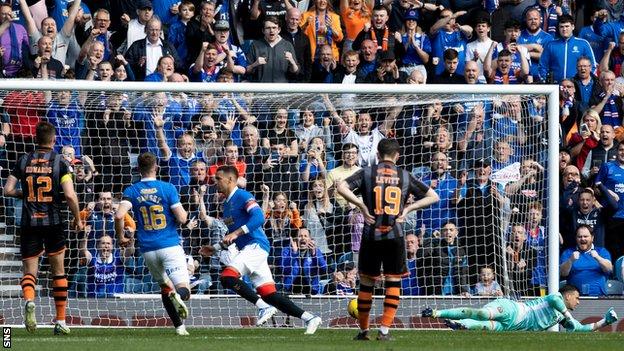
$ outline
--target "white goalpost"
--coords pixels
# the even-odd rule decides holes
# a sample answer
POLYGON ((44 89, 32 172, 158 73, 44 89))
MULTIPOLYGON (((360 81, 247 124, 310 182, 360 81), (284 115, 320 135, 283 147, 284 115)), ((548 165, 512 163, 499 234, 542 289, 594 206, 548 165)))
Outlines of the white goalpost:
MULTIPOLYGON (((14 167, 16 158, 33 148, 32 127, 37 120, 48 120, 57 127, 57 145, 72 167, 83 216, 89 226, 86 232, 76 233, 68 230, 67 270, 69 278, 68 324, 86 326, 170 326, 160 300, 160 294, 144 266, 137 249, 105 251, 98 246, 102 236, 111 235, 110 219, 123 188, 139 179, 136 170, 136 155, 148 150, 160 156, 160 178, 174 183, 196 227, 179 229, 194 281, 187 327, 254 327, 257 307, 221 288, 218 278, 222 265, 218 257, 202 258, 198 253, 199 246, 217 242, 227 230, 219 218, 221 200, 210 179, 219 164, 233 164, 241 172, 240 186, 253 193, 267 214, 264 228, 273 246, 269 260, 278 287, 298 304, 323 318, 323 327, 355 327, 357 322, 346 314, 347 301, 357 297, 356 272, 362 217, 334 193, 333 182, 355 171, 348 163, 374 164, 377 138, 396 138, 402 147, 399 165, 440 194, 441 203, 412 214, 405 223, 405 234, 417 243, 407 245, 411 275, 405 283, 394 327, 411 328, 440 328, 440 323, 418 317, 424 307, 443 308, 467 305, 479 306, 499 295, 519 299, 556 292, 559 288, 559 87, 554 85, 393 85, 169 83, 11 80, 0 80, 1 127, 9 131, 0 145, 0 186, 14 167), (155 130, 154 111, 163 108, 163 141, 155 130), (187 134, 194 144, 188 151, 177 142, 187 134)), ((0 196, 0 321, 6 325, 22 325, 20 230, 21 202, 0 196)), ((39 322, 46 323, 53 319, 54 305, 44 256, 36 290, 39 322)), ((278 314, 267 325, 284 328, 300 323, 278 314)), ((375 298, 370 316, 374 326, 382 311, 384 298, 375 298)), ((125 226, 130 234, 133 227, 129 219, 125 226)))

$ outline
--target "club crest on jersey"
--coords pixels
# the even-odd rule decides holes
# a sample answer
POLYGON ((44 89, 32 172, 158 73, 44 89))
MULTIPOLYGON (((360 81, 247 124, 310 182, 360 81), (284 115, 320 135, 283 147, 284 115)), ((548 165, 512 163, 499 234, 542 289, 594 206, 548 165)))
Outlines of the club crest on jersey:
POLYGON ((234 219, 232 217, 228 217, 223 219, 223 223, 227 226, 229 226, 233 224, 234 224, 234 219))

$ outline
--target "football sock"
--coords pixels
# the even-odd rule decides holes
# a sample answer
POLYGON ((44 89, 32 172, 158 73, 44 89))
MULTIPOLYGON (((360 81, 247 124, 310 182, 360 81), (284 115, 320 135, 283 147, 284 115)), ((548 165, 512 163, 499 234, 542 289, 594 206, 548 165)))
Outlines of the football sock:
POLYGON ((23 296, 26 301, 30 301, 34 300, 35 296, 35 288, 37 280, 32 274, 24 274, 23 278, 21 280, 20 284, 22 288, 23 292, 23 296))
POLYGON ((258 308, 262 309, 266 308, 271 307, 270 305, 265 302, 260 298, 259 297, 255 304, 258 308))
POLYGON ((177 292, 182 300, 185 301, 189 300, 190 296, 190 291, 186 287, 182 287, 177 289, 177 292))
POLYGON ((358 297, 357 301, 358 305, 358 319, 359 325, 361 330, 369 330, 369 316, 372 304, 372 300, 373 286, 371 286, 360 284, 360 289, 358 293, 358 297))
MULTIPOLYGON (((401 281, 389 281, 385 280, 385 293, 383 314, 381 320, 381 325, 386 327, 390 327, 393 321, 397 311, 400 299, 401 281)), ((388 334, 385 331, 384 334, 388 334)))
POLYGON ((161 294, 161 298, 166 311, 173 324, 176 328, 183 324, 176 309, 173 303, 169 297, 169 293, 163 291, 161 294))
POLYGON ((56 321, 65 321, 66 316, 66 312, 68 283, 66 276, 62 275, 63 276, 53 276, 53 297, 55 302, 56 312, 56 321))
POLYGON ((296 305, 289 299, 283 295, 278 293, 274 293, 267 295, 263 296, 262 299, 269 304, 275 307, 282 312, 288 315, 293 316, 301 319, 305 311, 296 305))
POLYGON ((232 290, 240 296, 255 305, 259 298, 255 291, 253 291, 250 286, 240 279, 229 276, 222 276, 220 279, 223 286, 228 289, 232 290))
POLYGON ((302 320, 307 321, 315 317, 314 315, 306 311, 306 312, 303 313, 301 317, 302 320))

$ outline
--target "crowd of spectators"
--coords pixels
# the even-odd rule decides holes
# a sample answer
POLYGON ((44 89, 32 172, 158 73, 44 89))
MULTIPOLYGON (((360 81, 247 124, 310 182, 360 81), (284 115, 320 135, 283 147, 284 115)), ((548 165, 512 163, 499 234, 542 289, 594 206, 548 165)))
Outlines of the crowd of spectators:
MULTIPOLYGON (((57 148, 71 162, 88 229, 73 244, 71 271, 76 296, 105 296, 121 292, 150 292, 154 287, 135 248, 116 248, 111 217, 121 189, 137 178, 134 169, 137 153, 148 151, 160 156, 162 177, 176 186, 193 221, 182 232, 197 292, 223 292, 214 276, 220 267, 219 259, 201 260, 197 251, 202 244, 218 241, 227 229, 219 219, 221 199, 213 187, 213 177, 219 165, 234 165, 240 173, 238 185, 256 194, 266 215, 265 230, 272 243, 271 264, 280 286, 287 292, 310 294, 353 294, 357 275, 356 263, 363 217, 334 192, 336 182, 377 161, 375 150, 381 138, 398 138, 402 146, 400 163, 439 194, 440 202, 411 216, 405 223, 410 275, 403 283, 404 294, 481 295, 537 295, 545 293, 548 235, 559 235, 561 247, 561 276, 589 295, 607 295, 606 280, 614 277, 616 259, 624 254, 624 188, 623 69, 624 46, 622 0, 590 3, 570 0, 435 1, 405 0, 241 0, 237 1, 111 0, 24 0, 0 3, 0 74, 5 78, 76 79, 97 81, 212 82, 374 83, 395 84, 560 84, 560 233, 548 233, 545 221, 546 187, 546 100, 544 96, 418 101, 396 96, 376 96, 374 103, 350 94, 267 98, 250 94, 99 92, 78 92, 2 91, 0 166, 3 180, 20 154, 33 148, 34 124, 47 119, 57 127, 57 148)), ((19 205, 5 198, 0 221, 12 224, 19 205)), ((134 235, 134 221, 126 218, 127 235, 134 235)))

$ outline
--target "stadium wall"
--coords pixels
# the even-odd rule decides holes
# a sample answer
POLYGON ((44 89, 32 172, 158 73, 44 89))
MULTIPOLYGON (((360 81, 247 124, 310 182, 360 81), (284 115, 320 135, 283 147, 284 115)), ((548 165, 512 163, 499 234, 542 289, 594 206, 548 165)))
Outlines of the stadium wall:
MULTIPOLYGON (((160 327, 170 325, 161 308, 155 308, 154 304, 160 305, 160 295, 134 295, 128 298, 90 299, 69 299, 67 315, 69 324, 79 326, 125 327, 160 327)), ((243 299, 232 296, 217 296, 203 295, 188 302, 192 314, 185 324, 190 327, 221 327, 230 328, 251 327, 255 325, 257 309, 243 299)), ((476 307, 484 305, 491 300, 477 298, 465 299, 434 296, 423 298, 403 298, 392 328, 447 328, 441 323, 433 323, 428 319, 422 320, 417 314, 434 299, 438 308, 448 308, 466 305, 476 307)), ((357 328, 356 320, 348 316, 346 308, 348 302, 352 297, 299 297, 292 298, 305 309, 321 315, 324 328, 357 328)), ((624 298, 582 298, 578 308, 572 314, 583 324, 600 320, 610 306, 619 311, 624 310, 624 298)), ((21 313, 10 313, 10 311, 21 311, 23 307, 23 300, 15 298, 4 300, 4 310, 0 312, 0 324, 20 326, 22 322, 21 313)), ((37 317, 41 324, 50 324, 55 311, 50 299, 38 299, 37 317)), ((287 320, 279 313, 273 321, 269 321, 266 325, 276 327, 301 327, 299 320, 287 320)), ((377 327, 382 312, 383 298, 376 298, 370 315, 373 327, 377 327)), ((602 328, 603 332, 624 332, 624 319, 615 324, 602 328)))

